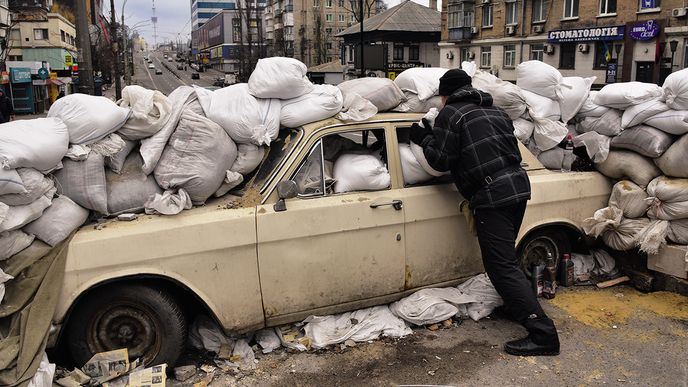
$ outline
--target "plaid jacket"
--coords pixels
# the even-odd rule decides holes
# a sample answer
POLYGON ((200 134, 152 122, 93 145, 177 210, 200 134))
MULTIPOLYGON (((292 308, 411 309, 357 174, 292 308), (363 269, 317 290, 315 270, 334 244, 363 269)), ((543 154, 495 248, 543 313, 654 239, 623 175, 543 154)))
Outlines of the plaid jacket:
POLYGON ((492 97, 488 94, 470 87, 465 87, 458 90, 448 98, 447 103, 436 118, 431 135, 426 136, 421 144, 429 165, 439 171, 450 171, 461 194, 469 200, 472 209, 502 207, 530 199, 530 184, 526 172, 521 166, 521 157, 512 122, 506 113, 499 108, 492 105, 492 97))

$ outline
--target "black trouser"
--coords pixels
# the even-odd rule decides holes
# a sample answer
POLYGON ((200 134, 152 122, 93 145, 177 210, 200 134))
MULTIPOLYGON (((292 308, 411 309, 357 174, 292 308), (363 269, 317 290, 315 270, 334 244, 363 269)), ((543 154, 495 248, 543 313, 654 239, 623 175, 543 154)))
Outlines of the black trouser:
POLYGON ((523 219, 526 207, 526 200, 514 205, 497 208, 481 208, 474 210, 475 222, 485 270, 493 285, 504 301, 506 311, 517 321, 525 327, 535 342, 546 342, 557 337, 556 329, 552 320, 547 317, 538 302, 532 286, 519 266, 518 259, 516 255, 515 241, 523 219))

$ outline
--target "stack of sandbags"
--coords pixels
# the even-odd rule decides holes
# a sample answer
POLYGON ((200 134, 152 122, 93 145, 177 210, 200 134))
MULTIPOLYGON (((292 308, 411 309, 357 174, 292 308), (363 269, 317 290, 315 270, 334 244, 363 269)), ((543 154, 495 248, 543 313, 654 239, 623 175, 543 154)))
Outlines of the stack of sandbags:
POLYGON ((339 117, 343 119, 363 120, 371 117, 378 112, 382 112, 391 110, 395 108, 405 101, 405 96, 403 92, 395 82, 386 78, 360 78, 343 82, 336 86, 341 90, 344 99, 343 112, 348 113, 339 117), (375 109, 370 109, 371 104, 375 109))
POLYGON ((441 99, 438 95, 439 87, 439 79, 449 70, 442 68, 438 68, 421 67, 417 68, 411 68, 403 71, 394 79, 394 83, 403 91, 406 100, 402 102, 392 111, 403 112, 409 112, 424 113, 428 111, 432 108, 441 108, 442 104, 441 99))

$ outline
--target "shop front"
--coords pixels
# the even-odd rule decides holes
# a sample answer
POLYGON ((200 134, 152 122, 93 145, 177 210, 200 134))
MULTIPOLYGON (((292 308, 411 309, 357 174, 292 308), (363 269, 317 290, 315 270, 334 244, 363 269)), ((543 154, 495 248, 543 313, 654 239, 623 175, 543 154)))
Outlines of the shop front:
POLYGON ((10 68, 10 97, 13 103, 15 113, 22 113, 31 114, 35 113, 34 97, 33 93, 34 89, 32 83, 31 72, 31 68, 10 68))

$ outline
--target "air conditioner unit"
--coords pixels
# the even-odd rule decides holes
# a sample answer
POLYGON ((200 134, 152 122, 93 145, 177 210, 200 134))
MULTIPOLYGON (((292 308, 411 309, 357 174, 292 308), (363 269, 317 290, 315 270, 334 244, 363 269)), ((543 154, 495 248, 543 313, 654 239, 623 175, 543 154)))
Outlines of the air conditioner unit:
POLYGON ((555 50, 554 45, 548 44, 544 46, 544 52, 549 55, 555 54, 554 53, 555 50))
POLYGON ((578 44, 578 51, 582 53, 588 53, 589 51, 589 44, 581 43, 582 44, 578 44))
POLYGON ((469 52, 468 55, 468 59, 472 59, 471 60, 475 58, 475 53, 473 52, 469 52))
POLYGON ((687 9, 685 8, 675 8, 673 9, 672 10, 672 16, 677 18, 679 17, 683 17, 687 15, 687 9))
POLYGON ((516 27, 514 26, 508 26, 507 25, 506 30, 507 35, 514 35, 516 31, 516 27))
POLYGON ((536 25, 534 26, 533 27, 533 32, 536 33, 542 33, 544 29, 542 25, 536 25))
POLYGON ((471 27, 471 33, 473 34, 477 34, 478 32, 478 28, 476 27, 471 27))

